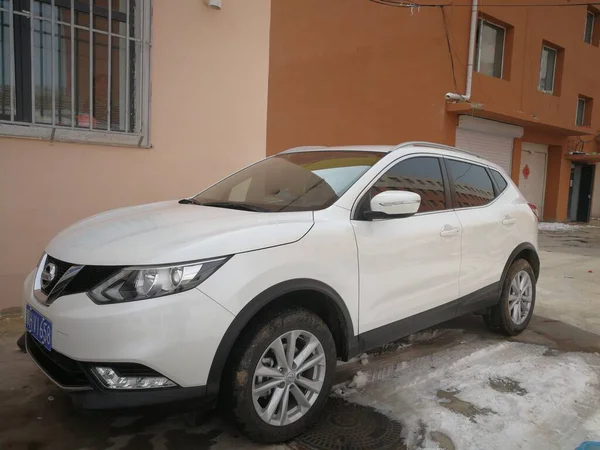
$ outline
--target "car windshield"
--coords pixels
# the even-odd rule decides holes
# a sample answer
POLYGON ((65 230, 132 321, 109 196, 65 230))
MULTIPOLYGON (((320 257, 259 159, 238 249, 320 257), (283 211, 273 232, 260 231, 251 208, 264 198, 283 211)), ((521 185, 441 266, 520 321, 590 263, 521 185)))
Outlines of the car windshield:
POLYGON ((221 181, 194 197, 193 203, 201 205, 269 212, 292 211, 311 211, 327 208, 343 195, 365 172, 386 154, 379 152, 349 151, 312 151, 277 155, 261 161, 238 172, 221 181))

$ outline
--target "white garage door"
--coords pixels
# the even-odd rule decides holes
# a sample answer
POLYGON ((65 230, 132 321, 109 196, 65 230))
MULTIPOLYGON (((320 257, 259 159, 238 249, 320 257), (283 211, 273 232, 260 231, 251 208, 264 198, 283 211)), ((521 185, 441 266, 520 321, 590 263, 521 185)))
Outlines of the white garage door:
POLYGON ((511 169, 513 146, 514 139, 522 137, 523 133, 523 128, 498 122, 476 118, 469 116, 461 116, 459 119, 459 125, 456 132, 456 147, 475 153, 500 166, 510 175, 511 169))

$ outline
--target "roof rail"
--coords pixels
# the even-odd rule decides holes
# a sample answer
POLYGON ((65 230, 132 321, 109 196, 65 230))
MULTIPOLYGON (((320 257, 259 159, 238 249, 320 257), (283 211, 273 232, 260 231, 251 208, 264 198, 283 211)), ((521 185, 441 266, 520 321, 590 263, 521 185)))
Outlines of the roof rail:
POLYGON ((484 159, 481 156, 475 153, 450 146, 442 144, 433 143, 424 141, 412 141, 408 142, 402 143, 395 147, 392 151, 393 151, 407 147, 418 146, 427 147, 452 151, 463 153, 482 159, 484 159))
POLYGON ((314 146, 300 146, 292 148, 280 152, 277 154, 283 154, 292 153, 310 150, 315 150, 319 149, 326 148, 326 146, 318 146, 312 145, 314 146))

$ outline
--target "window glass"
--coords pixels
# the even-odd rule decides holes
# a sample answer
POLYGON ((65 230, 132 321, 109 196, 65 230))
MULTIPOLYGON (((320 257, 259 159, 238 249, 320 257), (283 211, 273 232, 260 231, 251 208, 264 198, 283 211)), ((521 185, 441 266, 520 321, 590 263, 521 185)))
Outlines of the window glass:
POLYGON ((585 117, 586 99, 582 98, 579 98, 578 100, 576 116, 576 125, 579 126, 584 126, 585 124, 585 117))
POLYGON ((498 172, 492 169, 493 170, 490 170, 492 176, 498 188, 500 193, 504 191, 507 188, 508 184, 504 177, 498 172))
POLYGON ((587 13, 586 20, 586 24, 584 37, 584 41, 589 44, 593 43, 592 42, 594 26, 595 18, 595 14, 589 11, 587 13))
POLYGON ((202 204, 220 203, 220 207, 257 210, 268 212, 293 211, 309 211, 322 209, 331 205, 353 185, 368 169, 382 158, 386 154, 381 152, 338 151, 312 151, 277 155, 259 162, 236 173, 214 185, 196 196, 195 200, 202 204))
POLYGON ((552 93, 554 89, 554 83, 556 60, 557 50, 543 46, 542 52, 540 70, 539 90, 550 93, 552 93))
POLYGON ((448 166, 455 185, 456 199, 459 208, 481 206, 485 205, 494 199, 494 192, 492 182, 485 168, 481 166, 454 160, 448 160, 448 166))
POLYGON ((421 196, 421 204, 418 212, 425 212, 443 210, 447 208, 442 174, 440 164, 438 158, 430 157, 417 157, 400 162, 387 171, 371 188, 367 196, 369 201, 373 197, 379 193, 390 190, 402 190, 416 193, 421 196))
POLYGON ((135 0, 111 0, 110 15, 108 0, 93 0, 91 13, 89 0, 57 1, 53 4, 48 0, 13 2, 14 10, 12 20, 8 11, 0 11, 0 119, 60 126, 127 132, 141 132, 140 112, 142 92, 140 88, 142 61, 142 45, 139 40, 142 9, 135 0), (14 52, 10 52, 8 36, 14 37, 14 52), (31 7, 33 17, 23 13, 31 7), (14 73, 11 81, 11 66, 14 73), (109 14, 112 26, 108 24, 109 14))
POLYGON ((477 37, 476 67, 478 72, 497 78, 502 78, 504 50, 505 32, 504 28, 497 26, 480 19, 479 30, 477 37))

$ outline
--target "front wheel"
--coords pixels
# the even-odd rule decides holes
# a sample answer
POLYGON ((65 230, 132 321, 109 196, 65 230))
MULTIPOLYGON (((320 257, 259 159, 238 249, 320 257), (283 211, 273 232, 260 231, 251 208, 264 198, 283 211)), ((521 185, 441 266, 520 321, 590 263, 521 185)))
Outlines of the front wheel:
POLYGON ((317 316, 304 309, 290 309, 271 313, 251 325, 239 341, 243 346, 234 353, 228 372, 228 382, 224 386, 228 409, 233 413, 231 417, 243 433, 253 440, 264 443, 284 442, 298 435, 314 422, 323 408, 330 392, 335 369, 336 351, 334 340, 326 324, 317 316))
POLYGON ((533 314, 536 296, 536 279, 533 270, 528 262, 522 258, 512 263, 504 282, 500 299, 498 304, 490 308, 484 317, 485 323, 491 330, 500 332, 507 335, 512 336, 519 334, 525 330, 529 323, 533 314))

